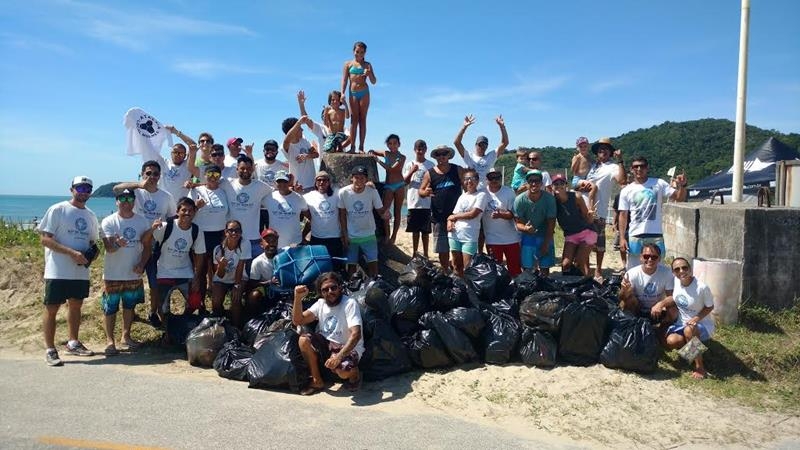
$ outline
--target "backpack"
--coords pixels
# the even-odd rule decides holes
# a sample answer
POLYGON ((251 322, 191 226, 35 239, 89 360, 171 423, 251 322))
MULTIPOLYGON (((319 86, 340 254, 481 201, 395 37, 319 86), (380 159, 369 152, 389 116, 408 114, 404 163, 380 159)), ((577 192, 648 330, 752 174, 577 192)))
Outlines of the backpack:
MULTIPOLYGON (((168 220, 165 227, 165 231, 162 241, 157 241, 156 239, 153 251, 152 256, 157 261, 161 254, 161 249, 164 242, 166 242, 171 235, 173 231, 174 227, 174 220, 168 220)), ((199 226, 192 222, 191 227, 192 243, 188 246, 191 248, 194 244, 198 237, 199 233, 199 226)))

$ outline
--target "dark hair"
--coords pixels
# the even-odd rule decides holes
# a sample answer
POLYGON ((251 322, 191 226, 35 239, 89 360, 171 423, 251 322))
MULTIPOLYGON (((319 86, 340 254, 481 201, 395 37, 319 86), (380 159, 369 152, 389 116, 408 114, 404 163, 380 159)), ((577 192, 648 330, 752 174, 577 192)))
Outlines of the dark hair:
POLYGON ((187 197, 182 197, 177 201, 176 210, 181 208, 179 207, 183 206, 188 206, 195 210, 197 209, 195 202, 191 198, 187 197))
POLYGON ((205 173, 212 172, 222 173, 222 169, 217 165, 210 165, 205 168, 205 173))
POLYGON ((208 139, 212 145, 214 143, 214 139, 212 135, 210 133, 206 132, 201 132, 198 137, 198 142, 201 138, 205 137, 208 138, 208 139))
POLYGON ((465 168, 463 172, 464 176, 466 176, 468 172, 469 173, 473 173, 476 175, 478 175, 477 170, 476 170, 473 168, 465 168))
POLYGON ((326 272, 320 275, 316 281, 316 285, 315 283, 317 293, 321 294, 321 288, 323 284, 327 281, 333 280, 341 287, 344 283, 341 275, 337 272, 331 272, 326 272))
POLYGON ((214 144, 213 143, 211 152, 223 152, 224 154, 225 148, 223 145, 219 144, 214 144))
POLYGON ((141 169, 141 173, 144 173, 148 167, 158 168, 159 172, 162 170, 158 162, 154 160, 148 160, 143 163, 141 169))
POLYGON ((246 155, 244 155, 240 154, 237 158, 237 166, 242 163, 246 163, 251 165, 254 164, 253 159, 246 155))
POLYGON ((337 98, 341 98, 341 92, 337 90, 333 90, 329 93, 327 102, 329 106, 331 102, 334 97, 337 98))
POLYGON ((636 156, 632 159, 631 163, 638 162, 643 162, 645 166, 649 166, 647 159, 643 156, 636 156))
POLYGON ((290 129, 300 120, 294 117, 291 117, 284 120, 281 125, 282 130, 284 134, 287 134, 290 129))
POLYGON ((263 146, 264 151, 266 151, 268 147, 273 147, 274 145, 276 152, 279 148, 279 146, 277 142, 271 139, 266 141, 265 142, 263 146))
POLYGON ((684 260, 682 261, 686 262, 687 266, 691 269, 691 265, 687 259, 683 257, 675 257, 672 262, 671 265, 672 268, 674 268, 674 266, 675 262, 679 260, 684 260))
POLYGON ((400 144, 400 137, 396 134, 391 134, 386 138, 385 142, 388 146, 388 142, 392 139, 396 139, 400 144))
POLYGON ((644 244, 642 251, 642 254, 644 249, 648 249, 648 248, 655 252, 660 258, 661 254, 661 250, 659 246, 655 244, 651 243, 647 243, 649 244, 644 244))
POLYGON ((185 145, 181 143, 177 143, 173 145, 173 150, 176 147, 182 148, 185 153, 187 150, 185 145))
POLYGON ((367 44, 361 41, 356 41, 353 46, 353 50, 354 50, 359 47, 363 48, 366 52, 367 48, 367 44))
POLYGON ((424 145, 427 149, 427 145, 426 141, 425 141, 421 139, 417 139, 414 144, 414 148, 416 148, 421 145, 424 145))
MULTIPOLYGON (((234 223, 238 226, 240 230, 242 229, 242 225, 241 224, 238 220, 234 219, 231 219, 226 222, 225 226, 226 230, 230 224, 234 223)), ((242 243, 244 240, 241 233, 239 233, 239 240, 238 247, 237 251, 241 252, 242 248, 242 243)), ((227 239, 227 235, 226 233, 225 239, 227 239)), ((223 250, 224 252, 224 248, 223 246, 223 250)), ((249 241, 248 244, 249 246, 249 241)))

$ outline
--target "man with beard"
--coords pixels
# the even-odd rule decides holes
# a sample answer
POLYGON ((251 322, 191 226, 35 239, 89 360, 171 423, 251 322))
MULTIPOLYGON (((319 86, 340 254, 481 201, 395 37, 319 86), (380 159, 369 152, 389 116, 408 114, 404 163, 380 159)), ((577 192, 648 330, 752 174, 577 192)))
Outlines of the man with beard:
POLYGON ((556 204, 554 196, 543 189, 543 177, 541 171, 533 170, 527 173, 526 182, 529 187, 528 191, 517 196, 514 202, 514 211, 517 230, 522 233, 521 242, 521 262, 524 269, 538 269, 541 274, 548 275, 550 267, 554 266, 555 260, 553 237, 557 214, 556 204))
POLYGON ((263 148, 264 158, 260 159, 255 162, 255 174, 257 179, 267 184, 274 189, 276 187, 275 182, 275 174, 280 170, 289 170, 289 165, 285 162, 276 160, 279 149, 278 143, 274 140, 270 139, 264 143, 263 148))
POLYGON ((40 239, 45 251, 45 268, 44 275, 45 287, 43 321, 43 332, 46 349, 46 361, 49 366, 59 366, 63 365, 55 346, 56 315, 61 305, 67 302, 68 341, 66 345, 66 352, 78 356, 94 356, 93 352, 85 347, 78 339, 83 300, 89 295, 89 265, 96 253, 95 243, 99 238, 99 226, 95 214, 85 206, 93 189, 92 180, 84 176, 77 176, 72 181, 70 190, 72 199, 52 205, 44 215, 39 225, 40 239))
POLYGON ((308 206, 303 196, 291 190, 290 175, 287 171, 279 171, 275 177, 277 188, 263 200, 263 206, 268 212, 270 220, 270 227, 276 230, 280 236, 279 247, 296 246, 302 242, 303 238, 301 225, 304 219, 311 220, 308 206))
POLYGON ((238 178, 229 180, 222 185, 229 203, 229 214, 228 218, 238 220, 242 225, 243 231, 242 238, 248 240, 251 246, 251 253, 254 257, 260 254, 262 250, 260 244, 260 216, 262 201, 271 194, 272 190, 267 184, 257 180, 253 180, 253 160, 246 156, 240 156, 237 166, 238 178))
POLYGON ((302 311, 302 301, 309 292, 308 286, 302 285, 294 287, 293 320, 295 326, 306 325, 318 320, 316 332, 312 334, 303 334, 299 339, 300 350, 311 371, 312 380, 310 385, 302 391, 300 395, 311 395, 323 389, 324 385, 319 364, 323 360, 324 367, 333 372, 340 378, 345 380, 344 386, 351 391, 358 390, 361 380, 358 364, 360 358, 364 351, 364 343, 362 333, 362 320, 357 302, 343 293, 343 279, 338 273, 328 272, 321 275, 316 282, 317 291, 323 297, 306 310, 302 311))
POLYGON ((172 195, 175 200, 188 195, 188 189, 185 185, 191 179, 192 175, 189 161, 194 161, 198 150, 197 145, 190 137, 184 134, 171 125, 165 125, 164 128, 181 139, 186 145, 178 143, 172 146, 170 159, 166 159, 159 153, 155 152, 151 152, 149 147, 145 147, 142 155, 143 161, 153 160, 157 161, 162 175, 158 182, 159 187, 172 195), (188 147, 188 157, 187 154, 187 145, 188 147))
POLYGON ((261 246, 263 250, 262 254, 252 260, 250 275, 247 284, 247 288, 248 294, 244 296, 247 300, 245 311, 247 317, 252 317, 266 309, 264 301, 270 299, 271 287, 278 284, 278 280, 275 276, 274 265, 274 258, 278 251, 278 246, 279 234, 271 228, 267 228, 261 232, 261 246))
POLYGON ((633 182, 624 187, 620 193, 619 210, 620 250, 628 253, 626 269, 630 269, 635 266, 644 245, 650 243, 657 245, 660 249, 662 254, 666 252, 663 236, 662 221, 662 204, 666 197, 674 201, 684 201, 687 195, 685 175, 681 174, 676 176, 671 185, 662 179, 648 177, 649 168, 647 159, 640 156, 633 159, 631 169, 634 177, 633 182))
POLYGON ((462 181, 464 169, 457 165, 449 163, 456 151, 448 146, 438 146, 430 153, 436 162, 436 166, 425 172, 420 184, 419 195, 424 198, 431 197, 431 217, 433 226, 432 233, 434 237, 434 252, 438 254, 440 264, 443 270, 447 271, 451 270, 450 259, 450 251, 447 228, 447 218, 453 211, 462 192, 462 181))

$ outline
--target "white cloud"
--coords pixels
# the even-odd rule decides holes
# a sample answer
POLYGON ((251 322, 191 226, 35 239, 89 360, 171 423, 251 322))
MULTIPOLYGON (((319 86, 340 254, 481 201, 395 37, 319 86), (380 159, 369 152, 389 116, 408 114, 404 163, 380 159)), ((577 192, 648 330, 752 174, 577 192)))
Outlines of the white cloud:
POLYGON ((619 88, 629 86, 633 84, 633 80, 628 77, 621 77, 619 78, 597 81, 593 83, 588 86, 588 90, 592 93, 597 94, 605 92, 610 90, 619 88))
POLYGON ((472 104, 495 100, 514 98, 518 100, 530 97, 537 97, 554 91, 560 88, 568 81, 569 77, 565 76, 553 76, 553 77, 528 80, 522 80, 518 83, 495 87, 487 87, 470 90, 456 90, 448 88, 433 89, 422 101, 430 106, 442 106, 472 104))
POLYGON ((241 75, 262 74, 269 73, 269 69, 254 67, 248 67, 225 62, 208 60, 209 59, 203 59, 199 60, 185 60, 174 63, 171 67, 174 71, 197 78, 212 79, 222 75, 238 74, 241 75))
POLYGON ((29 36, 25 36, 16 34, 4 33, 0 33, 4 44, 16 48, 32 51, 43 51, 51 53, 55 53, 64 56, 73 55, 74 53, 69 47, 56 43, 43 40, 29 36))

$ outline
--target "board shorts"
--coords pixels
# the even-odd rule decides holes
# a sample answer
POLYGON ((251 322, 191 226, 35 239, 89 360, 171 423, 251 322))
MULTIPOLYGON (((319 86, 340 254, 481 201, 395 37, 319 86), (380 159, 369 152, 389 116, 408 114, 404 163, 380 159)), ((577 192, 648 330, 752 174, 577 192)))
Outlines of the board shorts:
POLYGON ((134 309, 137 304, 144 303, 145 298, 143 282, 140 278, 135 280, 110 280, 104 282, 104 290, 100 301, 101 307, 106 316, 117 314, 121 303, 123 309, 128 310, 134 309))
POLYGON ((449 244, 447 228, 446 222, 442 223, 434 222, 432 226, 433 238, 433 244, 434 252, 438 254, 449 253, 450 249, 449 244))
MULTIPOLYGON (((705 325, 699 321, 695 327, 699 334, 698 338, 703 342, 708 341, 711 337, 709 332, 705 325)), ((681 323, 679 324, 677 323, 670 326, 667 330, 667 335, 674 334, 679 334, 684 336, 684 330, 686 325, 681 323)))
POLYGON ((347 251, 347 260, 348 264, 358 264, 360 253, 363 253, 367 262, 377 262, 378 256, 377 237, 373 235, 372 236, 360 237, 351 237, 347 251))
POLYGON ((591 246, 595 245, 597 241, 597 233, 592 229, 588 228, 578 233, 575 233, 565 237, 565 242, 577 245, 585 244, 591 246))
MULTIPOLYGON (((320 333, 308 333, 303 335, 310 339, 313 350, 319 355, 320 363, 323 367, 325 362, 332 356, 338 354, 344 346, 337 343, 330 341, 320 333)), ((359 357, 357 352, 354 348, 350 353, 342 358, 340 365, 334 368, 335 370, 349 371, 358 367, 359 357)))
POLYGON ((540 269, 552 268, 555 264, 555 255, 554 244, 552 240, 549 244, 548 249, 545 255, 539 255, 539 249, 544 240, 544 236, 534 236, 523 234, 521 242, 521 256, 522 266, 526 269, 532 269, 536 267, 537 263, 540 269))
POLYGON ((431 234, 431 210, 428 208, 415 208, 408 210, 406 232, 411 233, 418 232, 424 234, 431 234))
POLYGON ((82 300, 88 297, 90 284, 89 280, 45 279, 45 286, 44 305, 58 305, 63 304, 69 299, 75 299, 82 300))

